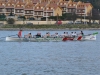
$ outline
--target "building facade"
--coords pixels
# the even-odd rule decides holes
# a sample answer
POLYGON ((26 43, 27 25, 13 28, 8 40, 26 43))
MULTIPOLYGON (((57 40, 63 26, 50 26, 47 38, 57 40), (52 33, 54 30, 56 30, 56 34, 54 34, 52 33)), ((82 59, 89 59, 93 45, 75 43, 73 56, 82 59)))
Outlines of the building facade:
POLYGON ((91 4, 92 3, 85 3, 80 1, 76 2, 75 2, 71 0, 0 0, 0 14, 2 14, 2 13, 6 15, 7 16, 9 16, 10 12, 11 13, 15 14, 13 15, 18 17, 21 16, 25 16, 28 20, 28 18, 32 18, 32 17, 38 20, 42 20, 40 19, 44 17, 47 18, 51 16, 62 16, 63 13, 76 13, 78 15, 86 16, 90 15, 93 7, 91 4))

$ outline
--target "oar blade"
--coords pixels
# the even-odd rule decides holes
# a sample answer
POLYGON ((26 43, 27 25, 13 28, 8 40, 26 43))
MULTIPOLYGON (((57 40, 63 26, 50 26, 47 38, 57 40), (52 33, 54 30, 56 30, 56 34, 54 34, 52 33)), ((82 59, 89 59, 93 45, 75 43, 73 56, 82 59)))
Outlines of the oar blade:
POLYGON ((97 33, 99 32, 95 32, 95 33, 92 34, 94 35, 99 34, 97 33))

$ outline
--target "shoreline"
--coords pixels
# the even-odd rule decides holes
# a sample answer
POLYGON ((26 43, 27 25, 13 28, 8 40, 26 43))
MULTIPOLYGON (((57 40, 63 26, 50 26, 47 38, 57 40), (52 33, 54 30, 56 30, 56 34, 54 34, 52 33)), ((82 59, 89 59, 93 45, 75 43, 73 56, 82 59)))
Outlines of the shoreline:
MULTIPOLYGON (((49 31, 54 30, 52 31, 63 30, 100 30, 100 28, 80 28, 82 29, 78 28, 69 28, 61 29, 49 28, 48 29, 44 28, 37 29, 33 28, 35 29, 26 28, 22 28, 22 30, 27 31, 43 31, 41 30, 45 31, 49 31)), ((16 31, 20 30, 20 28, 0 28, 0 31, 16 31)))

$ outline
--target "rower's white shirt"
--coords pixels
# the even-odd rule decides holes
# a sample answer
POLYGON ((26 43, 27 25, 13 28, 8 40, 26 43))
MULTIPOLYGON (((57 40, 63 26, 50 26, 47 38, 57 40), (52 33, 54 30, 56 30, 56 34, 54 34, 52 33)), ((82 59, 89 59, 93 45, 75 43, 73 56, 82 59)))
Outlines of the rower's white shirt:
POLYGON ((67 36, 67 34, 62 34, 63 36, 67 36))
POLYGON ((77 36, 77 34, 75 33, 73 33, 72 36, 77 36))

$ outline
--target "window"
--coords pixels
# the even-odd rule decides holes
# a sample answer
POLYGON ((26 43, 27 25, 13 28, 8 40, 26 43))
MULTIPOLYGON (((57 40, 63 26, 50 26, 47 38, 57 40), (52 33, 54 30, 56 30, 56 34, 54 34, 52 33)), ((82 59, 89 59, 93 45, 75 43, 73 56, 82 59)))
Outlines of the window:
POLYGON ((7 9, 8 12, 12 11, 10 10, 12 9, 7 9))
POLYGON ((77 6, 75 4, 72 6, 77 6))
POLYGON ((23 10, 20 11, 23 12, 23 10))
POLYGON ((72 9, 72 12, 76 11, 74 10, 76 9, 72 9))
POLYGON ((0 12, 2 12, 2 9, 0 9, 0 12))
POLYGON ((63 4, 66 5, 66 3, 63 4))
POLYGON ((16 11, 19 12, 19 10, 16 11))
POLYGON ((18 8, 20 5, 17 5, 18 8))
POLYGON ((41 15, 41 12, 37 13, 40 15, 41 15))
POLYGON ((53 13, 51 13, 51 16, 53 16, 53 13))
POLYGON ((33 11, 29 11, 32 13, 33 13, 33 11))
POLYGON ((39 7, 36 8, 39 9, 39 7))
POLYGON ((66 8, 63 9, 66 10, 66 8))
POLYGON ((1 4, 4 5, 6 4, 1 4))
POLYGON ((29 13, 29 11, 26 12, 29 13))
POLYGON ((43 15, 43 12, 41 12, 41 15, 43 15))
POLYGON ((43 7, 40 8, 43 9, 43 7))
POLYGON ((71 9, 69 9, 69 12, 71 12, 71 9))
POLYGON ((10 6, 10 4, 7 5, 10 6))
POLYGON ((24 6, 22 5, 21 5, 22 7, 24 6))
POLYGON ((51 9, 51 7, 48 8, 51 9))

